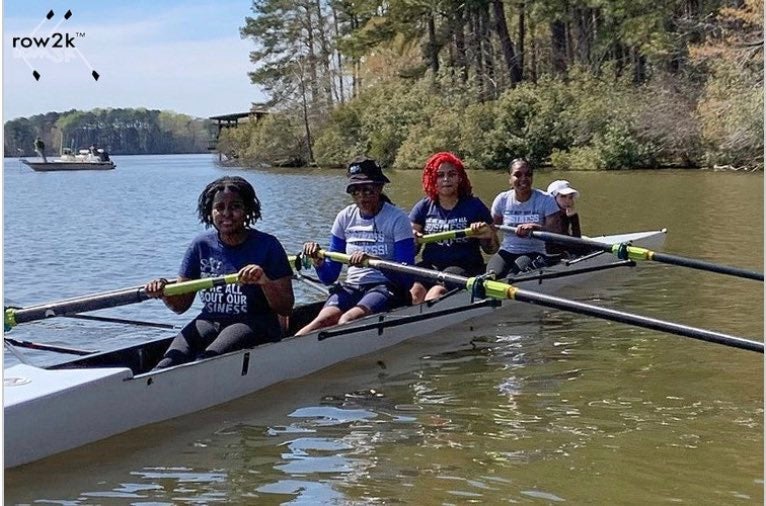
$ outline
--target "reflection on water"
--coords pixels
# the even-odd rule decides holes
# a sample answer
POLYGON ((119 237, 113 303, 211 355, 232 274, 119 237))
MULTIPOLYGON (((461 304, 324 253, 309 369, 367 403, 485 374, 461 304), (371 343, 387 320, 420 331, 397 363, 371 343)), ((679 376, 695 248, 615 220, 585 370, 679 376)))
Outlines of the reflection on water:
MULTIPOLYGON (((516 503, 629 504, 761 504, 763 499, 763 363, 760 355, 553 310, 537 310, 518 304, 477 322, 367 358, 356 360, 204 412, 157 424, 5 473, 5 504, 121 505, 126 504, 493 504, 516 503)), ((348 203, 342 171, 255 171, 214 167, 207 156, 123 157, 111 174, 39 174, 19 169, 6 159, 5 183, 4 296, 21 305, 139 284, 158 275, 173 275, 188 241, 201 229, 195 214, 196 195, 207 182, 225 173, 242 175, 254 183, 264 205, 263 229, 276 234, 291 253, 306 239, 326 240, 334 213, 348 203)), ((578 203, 586 234, 669 227, 665 251, 759 270, 763 268, 763 175, 664 171, 658 172, 535 174, 538 187, 563 176, 582 192, 578 203)), ((562 295, 604 306, 753 338, 763 336, 763 284, 657 264, 639 264, 620 286, 567 289, 562 295)), ((11 337, 87 349, 107 349, 174 333, 169 330, 62 319, 15 327, 11 337)), ((175 316, 159 304, 147 303, 100 312, 109 316, 183 325, 190 315, 175 316)), ((418 172, 392 172, 389 195, 405 208, 420 198, 418 172)), ((475 193, 487 202, 508 185, 505 173, 471 172, 475 193)), ((39 352, 24 352, 35 363, 53 363, 63 357, 39 352)), ((296 284, 299 300, 316 300, 316 293, 296 284)))

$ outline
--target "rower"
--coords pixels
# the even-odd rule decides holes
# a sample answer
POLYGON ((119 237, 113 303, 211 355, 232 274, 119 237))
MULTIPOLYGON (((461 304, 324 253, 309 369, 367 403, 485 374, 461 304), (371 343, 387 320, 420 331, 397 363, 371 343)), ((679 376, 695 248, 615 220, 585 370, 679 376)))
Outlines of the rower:
POLYGON ((516 234, 506 234, 499 250, 488 262, 487 273, 493 272, 497 278, 505 278, 508 274, 541 267, 547 265, 545 242, 529 237, 530 232, 537 230, 556 232, 561 231, 560 210, 553 197, 540 190, 533 187, 533 168, 527 160, 519 158, 512 161, 509 170, 510 190, 499 194, 494 200, 491 209, 494 224, 498 225, 515 226, 516 234))
MULTIPOLYGON (((198 214, 201 222, 214 230, 203 233, 193 240, 182 261, 178 281, 214 277, 237 272, 238 283, 214 286, 200 292, 203 311, 177 335, 156 368, 164 368, 261 344, 280 340, 282 333, 278 315, 287 316, 291 313, 294 302, 292 283, 292 270, 283 247, 275 237, 250 227, 261 217, 261 205, 252 186, 244 178, 225 176, 214 181, 205 187, 198 200, 198 214)), ((163 295, 167 280, 160 277, 145 284, 145 293, 152 298, 161 298, 170 309, 179 314, 185 312, 192 304, 195 294, 163 295)))
MULTIPOLYGON (((581 230, 578 212, 575 207, 575 199, 579 197, 579 192, 570 185, 569 181, 565 180, 556 180, 548 185, 547 191, 555 200, 560 210, 560 230, 555 232, 564 235, 577 238, 581 237, 581 230)), ((546 250, 549 255, 583 255, 592 252, 592 248, 580 246, 570 245, 565 246, 554 242, 546 242, 546 250)))
MULTIPOLYGON (((497 233, 491 225, 492 217, 488 208, 478 197, 473 196, 471 184, 461 159, 449 152, 439 152, 428 159, 423 170, 422 180, 425 197, 415 204, 409 215, 415 237, 452 230, 469 229, 472 238, 464 237, 425 244, 418 266, 464 276, 474 276, 484 273, 485 267, 482 251, 490 255, 497 251, 499 244, 497 233)), ((414 283, 411 292, 413 304, 435 299, 445 294, 447 290, 443 284, 435 281, 419 280, 414 283)))
MULTIPOLYGON (((409 292, 412 282, 408 276, 394 273, 385 273, 362 265, 368 258, 379 258, 410 264, 414 264, 415 246, 413 234, 407 215, 393 204, 383 192, 383 186, 390 182, 376 161, 365 156, 358 156, 348 166, 346 192, 352 196, 353 203, 339 212, 332 226, 329 251, 346 253, 352 255, 345 281, 335 286, 321 311, 313 321, 298 331, 295 335, 305 335, 317 329, 354 320, 370 314, 381 312, 409 302, 409 292)), ((325 259, 320 255, 320 246, 315 242, 305 242, 301 255, 311 260, 321 281, 325 284, 333 284, 338 278, 343 264, 325 259)))

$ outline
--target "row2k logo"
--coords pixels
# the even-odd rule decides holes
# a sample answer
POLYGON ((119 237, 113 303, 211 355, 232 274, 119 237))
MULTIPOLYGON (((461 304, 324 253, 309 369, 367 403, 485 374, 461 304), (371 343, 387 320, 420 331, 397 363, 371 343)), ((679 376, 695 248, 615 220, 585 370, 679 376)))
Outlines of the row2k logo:
POLYGON ((91 65, 75 44, 76 40, 85 37, 85 33, 77 31, 73 33, 59 31, 60 26, 72 17, 72 10, 67 10, 62 19, 44 35, 39 35, 45 24, 55 16, 54 10, 50 10, 45 17, 28 36, 12 38, 12 46, 14 56, 22 59, 30 69, 36 81, 40 81, 41 75, 29 61, 36 59, 47 59, 56 62, 67 62, 78 57, 91 72, 93 79, 98 81, 100 75, 91 65))

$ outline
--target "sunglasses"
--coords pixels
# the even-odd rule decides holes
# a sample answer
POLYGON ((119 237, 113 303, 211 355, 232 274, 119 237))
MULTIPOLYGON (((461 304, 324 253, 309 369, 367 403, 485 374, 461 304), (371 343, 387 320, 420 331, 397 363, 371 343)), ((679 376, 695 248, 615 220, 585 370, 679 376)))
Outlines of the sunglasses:
POLYGON ((371 185, 359 185, 357 186, 352 186, 349 192, 352 196, 363 195, 368 196, 376 193, 379 187, 371 185))

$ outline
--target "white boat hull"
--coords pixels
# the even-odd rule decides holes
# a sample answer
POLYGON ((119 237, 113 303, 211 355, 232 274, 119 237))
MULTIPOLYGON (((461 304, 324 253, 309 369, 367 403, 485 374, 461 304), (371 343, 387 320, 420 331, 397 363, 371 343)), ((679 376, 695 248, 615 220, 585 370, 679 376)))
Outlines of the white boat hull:
POLYGON ((38 162, 32 162, 22 159, 21 162, 38 172, 59 171, 99 170, 110 170, 115 168, 115 164, 111 161, 107 161, 103 162, 99 161, 90 161, 86 162, 68 161, 38 162))
MULTIPOLYGON (((373 329, 320 340, 317 333, 296 337, 163 370, 134 375, 130 368, 76 369, 43 369, 27 365, 16 365, 5 370, 4 399, 5 467, 12 467, 33 461, 141 426, 194 412, 229 401, 285 380, 301 377, 345 360, 375 352, 419 335, 425 335, 491 312, 493 306, 485 304, 459 312, 445 312, 426 321, 377 330, 373 329)), ((383 315, 377 315, 355 322, 355 326, 457 307, 456 297, 449 297, 427 309, 425 305, 409 307, 383 315)))
MULTIPOLYGON (((611 253, 603 252, 587 260, 569 265, 561 263, 542 271, 533 271, 519 275, 510 283, 517 287, 547 294, 555 294, 568 287, 615 286, 626 271, 632 269, 632 261, 621 261, 611 253), (547 278, 544 276, 549 272, 567 273, 567 276, 547 278)), ((612 244, 628 243, 652 250, 661 249, 665 241, 666 231, 655 231, 606 236, 588 237, 589 240, 612 244)), ((502 306, 523 304, 506 300, 502 306)))
MULTIPOLYGON (((115 435, 142 426, 202 410, 246 395, 282 381, 300 377, 352 358, 370 354, 412 338, 428 335, 490 313, 499 305, 497 301, 473 301, 466 291, 457 291, 433 303, 401 308, 386 314, 373 315, 344 326, 325 330, 357 330, 347 334, 324 338, 322 333, 314 333, 198 361, 162 370, 135 374, 131 367, 43 368, 26 365, 17 365, 4 370, 4 389, 5 467, 14 467, 115 435)), ((580 283, 594 271, 570 278, 556 278, 539 284, 535 281, 522 282, 520 286, 549 294, 568 284, 580 283)), ((631 239, 648 247, 662 244, 664 233, 655 232, 618 238, 622 241, 631 239)), ((614 258, 605 253, 583 263, 607 263, 614 258)), ((613 275, 626 269, 619 267, 598 272, 613 275)))

